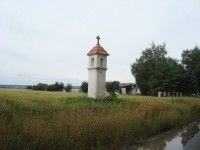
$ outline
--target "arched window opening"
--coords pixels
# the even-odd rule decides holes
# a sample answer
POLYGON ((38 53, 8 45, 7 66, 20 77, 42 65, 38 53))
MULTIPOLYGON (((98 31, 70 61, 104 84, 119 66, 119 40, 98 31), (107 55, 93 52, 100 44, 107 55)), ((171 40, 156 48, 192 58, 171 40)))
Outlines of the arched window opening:
POLYGON ((91 58, 91 67, 94 67, 94 58, 91 58))
POLYGON ((100 61, 100 67, 103 67, 103 58, 101 58, 100 61))

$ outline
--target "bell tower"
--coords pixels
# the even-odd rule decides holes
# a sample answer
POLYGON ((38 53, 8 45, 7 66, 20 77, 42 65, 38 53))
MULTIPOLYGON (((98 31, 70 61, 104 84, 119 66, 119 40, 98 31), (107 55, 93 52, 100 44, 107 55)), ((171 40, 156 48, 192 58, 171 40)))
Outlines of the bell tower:
POLYGON ((94 98, 97 99, 101 99, 105 97, 105 83, 106 79, 107 61, 107 56, 109 55, 100 44, 99 42, 100 38, 98 35, 96 38, 97 39, 97 43, 96 46, 91 49, 87 55, 89 56, 89 60, 88 71, 89 75, 88 80, 88 97, 94 98))

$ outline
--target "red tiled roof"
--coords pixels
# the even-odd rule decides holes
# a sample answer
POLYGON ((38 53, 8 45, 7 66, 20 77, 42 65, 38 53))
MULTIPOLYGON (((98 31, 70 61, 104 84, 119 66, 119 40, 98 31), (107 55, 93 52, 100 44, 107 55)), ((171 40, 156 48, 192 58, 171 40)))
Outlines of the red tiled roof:
POLYGON ((110 55, 106 52, 108 51, 105 51, 103 47, 98 44, 94 47, 93 47, 92 51, 91 49, 90 52, 86 55, 90 56, 91 55, 98 54, 107 56, 110 55))
POLYGON ((95 47, 94 46, 92 50, 90 50, 90 52, 86 55, 90 56, 91 55, 98 54, 106 56, 110 55, 107 53, 107 50, 106 52, 102 46, 101 47, 99 43, 100 37, 98 36, 95 38, 97 39, 97 43, 95 47))

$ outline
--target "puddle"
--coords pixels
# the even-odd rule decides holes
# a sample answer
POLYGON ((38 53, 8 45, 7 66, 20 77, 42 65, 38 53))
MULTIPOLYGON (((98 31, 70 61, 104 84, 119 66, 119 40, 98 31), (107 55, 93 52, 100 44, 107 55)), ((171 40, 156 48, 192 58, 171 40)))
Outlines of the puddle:
POLYGON ((194 122, 180 129, 176 129, 168 131, 159 135, 155 136, 151 138, 142 145, 136 148, 136 147, 129 148, 127 149, 134 150, 200 150, 200 123, 194 122))

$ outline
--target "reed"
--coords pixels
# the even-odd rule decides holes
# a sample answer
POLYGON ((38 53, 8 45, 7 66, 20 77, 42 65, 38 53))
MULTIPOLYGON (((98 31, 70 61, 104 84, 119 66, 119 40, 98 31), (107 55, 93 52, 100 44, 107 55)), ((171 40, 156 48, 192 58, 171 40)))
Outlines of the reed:
POLYGON ((200 116, 200 98, 184 97, 170 97, 164 98, 135 96, 121 96, 117 99, 107 98, 103 100, 96 100, 85 97, 85 95, 80 93, 50 92, 42 92, 26 90, 0 89, 0 141, 1 149, 99 149, 115 149, 121 146, 126 146, 136 144, 151 136, 171 128, 182 125, 200 116))

